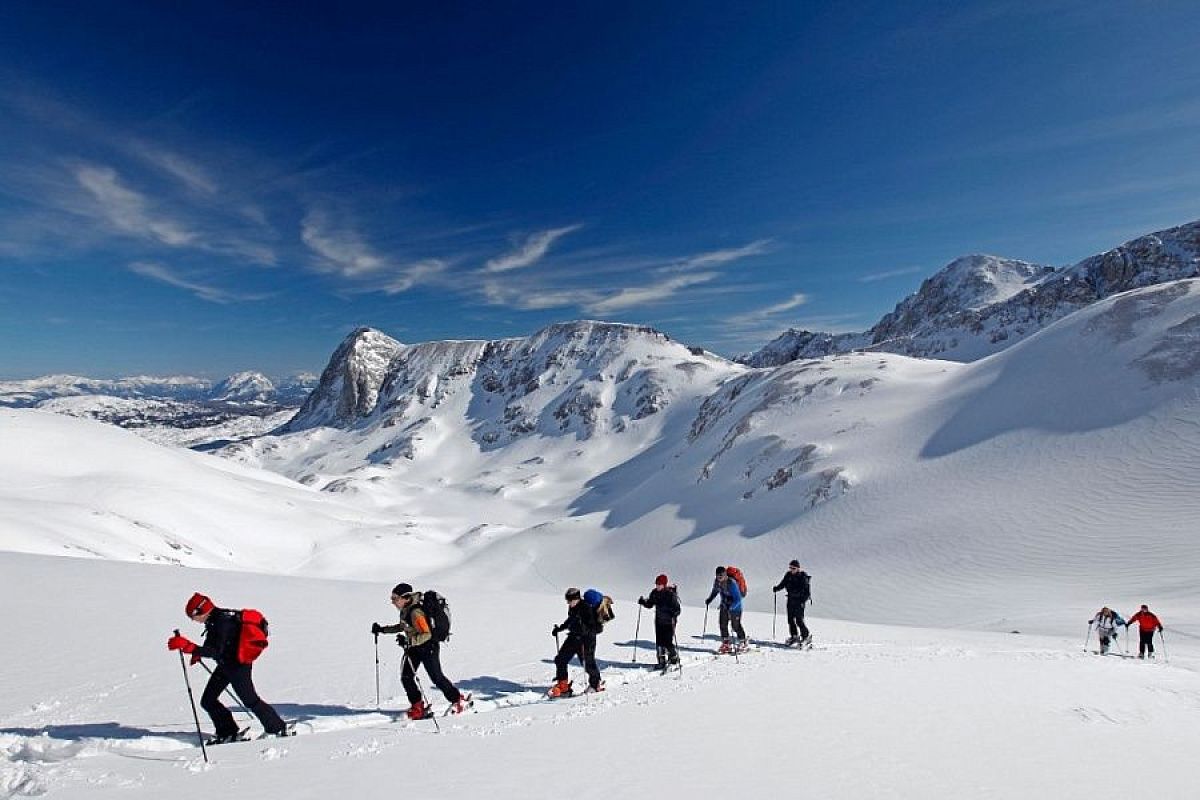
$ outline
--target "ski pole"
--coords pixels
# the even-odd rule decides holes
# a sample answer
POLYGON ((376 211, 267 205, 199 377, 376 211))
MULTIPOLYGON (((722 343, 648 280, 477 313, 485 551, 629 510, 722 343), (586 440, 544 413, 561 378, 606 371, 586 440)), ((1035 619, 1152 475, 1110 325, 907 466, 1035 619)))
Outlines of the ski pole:
POLYGON ((639 602, 637 621, 635 628, 635 635, 633 659, 633 663, 637 664, 637 658, 639 645, 640 627, 640 623, 643 607, 639 602))
POLYGON ((1160 642, 1162 646, 1164 659, 1163 659, 1165 664, 1168 660, 1168 656, 1167 649, 1165 643, 1165 637, 1164 632, 1162 628, 1159 629, 1160 642))
POLYGON ((381 707, 380 678, 380 672, 379 668, 380 664, 379 656, 378 633, 374 634, 375 660, 375 681, 377 697, 377 712, 381 707))
POLYGON ((1087 648, 1090 641, 1090 634, 1091 636, 1093 622, 1089 619, 1088 626, 1087 635, 1085 639, 1085 643, 1083 647, 1083 651, 1087 653, 1087 648))
POLYGON ((408 652, 409 648, 404 647, 404 658, 413 676, 414 681, 422 698, 422 702, 428 713, 429 718, 433 721, 436 732, 440 733, 440 726, 437 719, 437 715, 433 713, 421 681, 417 673, 416 668, 411 659, 408 652))
POLYGON ((772 631, 772 638, 773 642, 777 642, 776 624, 778 607, 778 593, 773 593, 773 608, 772 631))
POLYGON ((709 609, 709 606, 706 602, 706 607, 704 617, 704 621, 702 630, 702 634, 700 638, 703 640, 706 638, 707 625, 707 621, 709 609))
MULTIPOLYGON (((179 655, 181 666, 185 679, 189 701, 193 715, 197 733, 198 740, 201 748, 204 761, 207 765, 208 761, 207 754, 192 690, 190 684, 190 680, 187 670, 187 665, 185 664, 182 650, 179 650, 179 655)), ((174 633, 177 637, 181 635, 179 629, 175 629, 174 633)))
POLYGON ((679 647, 677 635, 677 618, 672 625, 673 640, 675 647, 677 663, 677 667, 681 677, 682 677, 683 663, 682 657, 679 651, 679 647))
MULTIPOLYGON (((234 703, 238 707, 249 717, 254 717, 243 701, 234 693, 228 684, 224 690, 227 695, 234 703)), ((203 661, 199 661, 200 665, 206 670, 211 677, 213 670, 206 665, 203 661)))

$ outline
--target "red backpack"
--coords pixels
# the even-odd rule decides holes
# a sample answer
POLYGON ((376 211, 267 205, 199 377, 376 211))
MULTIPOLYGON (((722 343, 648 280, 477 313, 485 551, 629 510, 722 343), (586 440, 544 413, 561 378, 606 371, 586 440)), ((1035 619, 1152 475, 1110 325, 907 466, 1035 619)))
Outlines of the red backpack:
POLYGON ((745 577, 742 571, 738 568, 734 566, 726 566, 726 574, 737 583, 743 598, 748 594, 748 589, 745 577))
POLYGON ((242 664, 250 664, 257 659, 268 646, 268 622, 261 612, 253 609, 244 609, 238 612, 238 619, 241 624, 238 641, 237 656, 238 662, 242 664))

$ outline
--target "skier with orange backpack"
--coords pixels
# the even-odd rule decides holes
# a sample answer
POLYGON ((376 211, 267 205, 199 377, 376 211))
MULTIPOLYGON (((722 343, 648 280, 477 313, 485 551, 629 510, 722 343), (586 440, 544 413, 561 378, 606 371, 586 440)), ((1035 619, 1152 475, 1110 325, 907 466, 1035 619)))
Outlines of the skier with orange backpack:
POLYGON ((748 646, 747 637, 741 622, 743 610, 743 598, 745 594, 745 578, 737 567, 718 566, 715 570, 715 577, 712 590, 705 602, 709 606, 713 599, 720 595, 719 625, 722 639, 722 644, 718 650, 718 655, 744 651, 748 646), (736 648, 732 645, 729 634, 729 628, 731 624, 738 638, 736 648))
POLYGON ((208 596, 196 592, 186 603, 185 612, 189 618, 205 627, 204 643, 198 645, 176 632, 167 642, 168 649, 180 651, 191 656, 191 664, 196 664, 203 658, 214 659, 217 664, 202 694, 201 705, 211 718, 215 728, 215 735, 206 744, 221 744, 244 739, 246 730, 240 730, 231 712, 220 701, 221 693, 231 686, 244 707, 256 715, 269 736, 287 736, 293 733, 273 708, 259 697, 252 681, 253 662, 267 646, 267 622, 260 612, 251 609, 235 610, 218 608, 208 596))

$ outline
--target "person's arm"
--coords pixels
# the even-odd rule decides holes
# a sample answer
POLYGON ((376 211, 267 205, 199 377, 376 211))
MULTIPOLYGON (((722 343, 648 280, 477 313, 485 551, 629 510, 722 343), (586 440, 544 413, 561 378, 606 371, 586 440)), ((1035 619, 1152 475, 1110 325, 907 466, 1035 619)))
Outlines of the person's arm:
POLYGON ((705 600, 706 605, 711 603, 714 598, 716 597, 719 592, 719 587, 716 581, 714 581, 712 589, 709 596, 705 600))
POLYGON ((646 608, 654 608, 657 600, 656 596, 657 590, 651 592, 650 597, 639 597, 638 602, 640 605, 646 608))
POLYGON ((195 656, 213 659, 220 663, 224 656, 232 630, 236 625, 236 621, 227 615, 223 615, 214 619, 211 625, 206 625, 205 638, 203 643, 197 646, 192 654, 195 656))
POLYGON ((372 628, 372 633, 385 634, 394 634, 404 632, 404 626, 398 623, 393 625, 379 625, 377 622, 372 628))
POLYGON ((788 575, 786 572, 783 577, 779 583, 772 588, 772 592, 778 592, 786 586, 787 582, 788 575))

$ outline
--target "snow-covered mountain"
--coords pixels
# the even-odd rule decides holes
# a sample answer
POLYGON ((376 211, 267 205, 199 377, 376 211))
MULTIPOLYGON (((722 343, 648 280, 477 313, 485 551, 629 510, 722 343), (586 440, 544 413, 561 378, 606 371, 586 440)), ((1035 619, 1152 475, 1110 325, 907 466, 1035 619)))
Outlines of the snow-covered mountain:
POLYGON ((163 378, 139 377, 108 380, 65 376, 50 376, 28 380, 0 382, 0 407, 21 408, 32 407, 76 417, 97 420, 128 429, 154 442, 189 447, 209 447, 263 434, 286 423, 316 384, 316 375, 301 374, 284 379, 278 386, 260 372, 241 372, 214 384, 205 379, 182 376, 163 378))
POLYGON ((1118 247, 1059 270, 1021 261, 978 255, 956 259, 932 277, 869 330, 863 333, 834 335, 791 329, 756 352, 739 357, 738 361, 754 367, 776 366, 799 358, 811 358, 863 349, 970 362, 1008 347, 1061 318, 1099 300, 1130 289, 1200 276, 1200 220, 1135 239, 1118 247))

